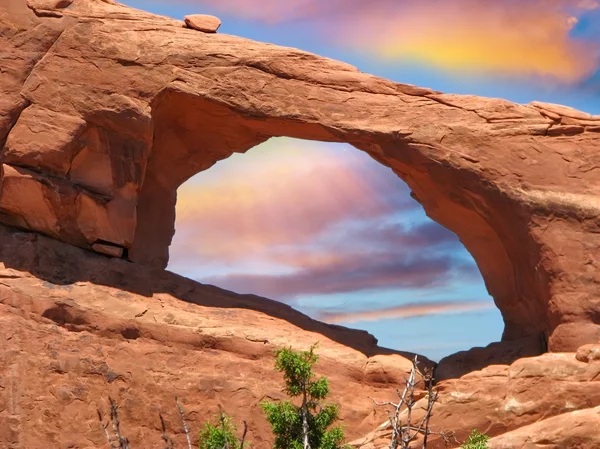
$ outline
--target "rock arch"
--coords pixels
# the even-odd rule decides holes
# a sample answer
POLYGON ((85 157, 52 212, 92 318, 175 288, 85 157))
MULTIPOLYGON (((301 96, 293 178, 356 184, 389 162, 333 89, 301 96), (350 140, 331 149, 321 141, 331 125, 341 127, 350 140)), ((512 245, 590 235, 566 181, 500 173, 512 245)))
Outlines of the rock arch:
POLYGON ((505 321, 504 340, 540 335, 553 351, 573 350, 600 337, 600 117, 560 106, 538 103, 523 106, 497 99, 452 95, 392 82, 361 73, 349 65, 295 50, 223 35, 207 35, 183 28, 180 22, 96 0, 80 0, 65 9, 29 0, 29 8, 16 1, 0 7, 4 30, 0 43, 18 55, 10 70, 0 75, 2 121, 0 125, 3 170, 0 197, 0 220, 6 224, 41 232, 75 245, 161 268, 166 266, 173 229, 177 187, 189 177, 236 152, 242 152, 274 136, 349 143, 395 171, 407 183, 430 217, 457 234, 474 258, 505 321))

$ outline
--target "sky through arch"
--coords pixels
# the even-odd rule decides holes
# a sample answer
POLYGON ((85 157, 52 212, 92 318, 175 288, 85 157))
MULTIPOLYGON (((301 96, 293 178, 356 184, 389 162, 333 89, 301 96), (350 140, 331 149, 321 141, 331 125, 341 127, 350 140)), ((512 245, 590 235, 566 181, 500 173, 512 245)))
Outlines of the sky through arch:
POLYGON ((487 293, 475 262, 455 235, 428 218, 419 204, 411 198, 408 186, 389 169, 349 145, 306 141, 286 138, 274 138, 242 154, 236 154, 192 178, 178 189, 176 232, 171 248, 169 269, 192 278, 240 293, 252 293, 285 302, 317 319, 370 331, 387 347, 421 353, 434 359, 475 346, 482 346, 500 339, 503 325, 500 313, 487 293))

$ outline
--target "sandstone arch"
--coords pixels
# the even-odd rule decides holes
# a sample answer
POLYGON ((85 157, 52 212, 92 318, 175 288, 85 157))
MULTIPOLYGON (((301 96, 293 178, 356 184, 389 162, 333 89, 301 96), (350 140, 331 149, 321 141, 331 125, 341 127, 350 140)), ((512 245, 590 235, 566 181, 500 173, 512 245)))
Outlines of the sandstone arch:
POLYGON ((457 234, 475 259, 506 324, 504 340, 536 335, 548 341, 550 350, 573 350, 582 344, 600 340, 600 117, 560 106, 537 103, 524 106, 497 99, 451 95, 384 80, 361 73, 351 66, 295 50, 223 35, 206 35, 183 28, 180 22, 97 0, 78 0, 66 8, 53 7, 53 2, 28 1, 29 7, 12 0, 0 6, 1 44, 17 56, 0 78, 2 92, 0 134, 3 167, 0 215, 2 223, 38 231, 78 246, 128 258, 137 263, 165 267, 173 231, 176 189, 184 180, 235 152, 243 152, 275 135, 349 143, 395 171, 409 185, 429 216, 457 234))

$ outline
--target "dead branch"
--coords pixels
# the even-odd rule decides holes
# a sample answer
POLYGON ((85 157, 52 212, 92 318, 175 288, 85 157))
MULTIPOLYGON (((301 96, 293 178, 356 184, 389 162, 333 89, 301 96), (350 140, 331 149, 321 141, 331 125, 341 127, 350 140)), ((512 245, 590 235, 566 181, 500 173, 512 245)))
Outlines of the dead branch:
POLYGON ((113 431, 117 440, 119 444, 118 449, 130 449, 129 443, 128 439, 122 436, 120 427, 120 423, 118 415, 118 405, 113 399, 109 397, 111 417, 113 427, 113 431))
POLYGON ((162 414, 158 414, 161 422, 162 432, 162 438, 165 442, 166 446, 166 449, 174 449, 174 444, 172 440, 168 435, 166 429, 166 425, 164 420, 162 414))
POLYGON ((244 428, 241 440, 240 439, 240 444, 239 449, 243 449, 244 447, 248 426, 246 421, 243 421, 244 428))
POLYGON ((120 423, 118 415, 118 405, 113 399, 109 397, 110 407, 110 421, 105 421, 99 408, 97 412, 100 424, 105 434, 108 443, 112 449, 130 449, 129 440, 121 435, 120 423), (111 423, 114 437, 110 435, 108 428, 111 423))
POLYGON ((99 417, 100 424, 105 434, 105 436, 109 445, 110 445, 111 449, 119 449, 119 446, 114 444, 114 443, 108 431, 108 427, 110 423, 108 421, 105 423, 101 412, 100 409, 97 409, 98 419, 99 417))
POLYGON ((177 407, 182 421, 183 427, 186 437, 188 448, 188 449, 192 449, 192 444, 191 444, 189 428, 188 428, 183 408, 179 402, 177 397, 175 397, 177 407))
POLYGON ((426 449, 429 435, 440 435, 447 444, 454 435, 450 432, 432 432, 429 427, 430 421, 434 406, 438 398, 438 393, 434 386, 433 371, 428 369, 422 373, 418 368, 418 360, 416 355, 409 375, 405 380, 405 386, 403 391, 397 390, 399 401, 395 403, 391 401, 379 402, 372 399, 376 406, 391 407, 390 423, 392 434, 389 449, 410 449, 412 444, 418 437, 423 436, 421 449, 426 449), (415 392, 419 383, 417 375, 421 377, 427 397, 427 405, 424 409, 424 416, 416 422, 413 418, 413 411, 417 402, 415 398, 415 392))

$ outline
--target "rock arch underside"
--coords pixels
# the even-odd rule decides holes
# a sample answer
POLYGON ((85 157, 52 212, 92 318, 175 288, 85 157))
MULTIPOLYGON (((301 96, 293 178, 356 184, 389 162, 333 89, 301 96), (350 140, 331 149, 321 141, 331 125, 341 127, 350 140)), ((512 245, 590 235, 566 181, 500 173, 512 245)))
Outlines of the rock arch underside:
MULTIPOLYGON (((536 102, 523 106, 499 99, 447 94, 382 79, 360 72, 350 65, 296 50, 220 34, 206 34, 185 28, 182 22, 99 0, 0 0, 0 133, 1 159, 0 222, 6 226, 3 236, 25 230, 69 244, 68 254, 76 247, 133 262, 127 270, 165 268, 174 230, 176 189, 190 177, 236 152, 243 152, 275 136, 349 143, 392 170, 407 183, 429 217, 457 234, 475 260, 505 322, 504 341, 535 338, 551 352, 573 352, 584 344, 600 342, 600 117, 566 107, 536 102)), ((73 318, 59 306, 44 317, 63 324, 73 318)), ((21 251, 12 236, 0 254, 3 261, 21 251)))

